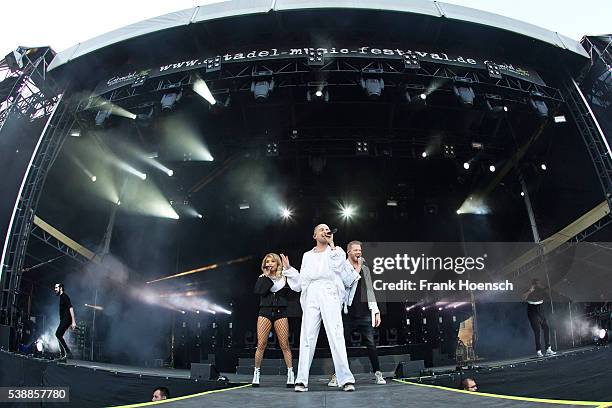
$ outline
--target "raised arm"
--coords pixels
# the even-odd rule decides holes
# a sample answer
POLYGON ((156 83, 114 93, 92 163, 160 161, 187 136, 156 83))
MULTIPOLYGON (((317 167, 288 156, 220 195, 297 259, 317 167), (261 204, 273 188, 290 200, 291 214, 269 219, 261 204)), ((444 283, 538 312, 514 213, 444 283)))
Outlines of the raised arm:
POLYGON ((301 287, 299 281, 300 275, 298 271, 290 265, 288 257, 283 254, 280 254, 283 265, 283 270, 282 274, 286 277, 288 283, 291 289, 296 292, 301 292, 301 287))

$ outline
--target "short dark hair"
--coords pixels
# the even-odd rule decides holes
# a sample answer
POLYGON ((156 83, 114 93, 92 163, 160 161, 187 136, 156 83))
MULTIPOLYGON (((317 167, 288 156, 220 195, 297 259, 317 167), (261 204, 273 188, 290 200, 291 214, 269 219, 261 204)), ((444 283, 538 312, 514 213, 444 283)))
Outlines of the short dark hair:
POLYGON ((159 390, 161 395, 167 398, 170 398, 170 393, 168 388, 167 387, 159 386, 154 389, 153 393, 155 393, 155 391, 159 390))
POLYGON ((56 283, 56 285, 58 285, 61 290, 65 290, 64 285, 63 283, 56 283))
POLYGON ((362 242, 357 240, 353 240, 347 244, 347 253, 350 250, 353 245, 357 245, 362 246, 362 242))

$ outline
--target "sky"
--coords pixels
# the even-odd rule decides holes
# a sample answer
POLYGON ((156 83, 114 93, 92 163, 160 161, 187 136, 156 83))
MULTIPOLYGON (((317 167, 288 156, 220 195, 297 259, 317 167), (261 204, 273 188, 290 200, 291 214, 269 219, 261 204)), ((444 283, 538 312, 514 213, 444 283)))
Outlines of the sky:
MULTIPOLYGON (((218 2, 214 0, 113 0, 95 1, 89 0, 23 0, 3 2, 0 23, 3 33, 0 37, 0 56, 5 55, 20 45, 29 46, 40 46, 49 45, 56 51, 61 51, 71 46, 112 30, 149 18, 175 11, 200 5, 218 2)), ((445 0, 445 2, 461 5, 495 13, 527 22, 555 31, 577 40, 585 34, 603 34, 612 32, 612 0, 445 0)))

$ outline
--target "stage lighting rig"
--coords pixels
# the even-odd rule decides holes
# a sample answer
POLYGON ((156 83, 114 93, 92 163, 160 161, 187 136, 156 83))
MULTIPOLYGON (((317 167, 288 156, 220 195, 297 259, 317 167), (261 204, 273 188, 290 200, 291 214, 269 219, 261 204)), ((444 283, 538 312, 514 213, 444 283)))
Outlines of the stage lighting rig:
POLYGON ((458 98, 461 105, 471 107, 474 105, 475 94, 472 88, 471 89, 472 80, 468 78, 459 77, 455 77, 454 82, 453 89, 454 95, 458 98))
POLYGON ((181 99, 182 95, 182 91, 177 92, 169 93, 163 95, 161 99, 161 109, 164 110, 171 110, 180 99, 181 99))
POLYGON ((307 64, 310 66, 322 66, 324 65, 324 61, 323 54, 322 50, 318 50, 310 49, 308 55, 307 64))
POLYGON ((279 153, 278 142, 268 142, 266 146, 266 156, 270 157, 274 157, 279 156, 279 153))
POLYGON ((102 127, 106 121, 110 116, 112 111, 112 108, 108 107, 108 108, 98 111, 95 117, 95 125, 98 127, 102 127))
POLYGON ((540 118, 545 118, 549 116, 549 110, 547 105, 543 99, 543 95, 539 92, 533 91, 529 100, 530 105, 540 118))
POLYGON ((445 158, 456 158, 454 146, 453 145, 445 144, 443 147, 443 153, 445 158))
POLYGON ((327 86, 327 82, 310 82, 307 84, 308 88, 306 94, 306 98, 308 102, 319 101, 329 102, 329 92, 327 86))
POLYGON ((272 78, 271 80, 253 81, 251 85, 251 90, 253 93, 256 100, 259 100, 267 98, 274 88, 274 81, 272 78))
POLYGON ((501 96, 494 94, 486 94, 485 97, 486 98, 485 103, 487 110, 493 114, 500 114, 506 112, 509 110, 507 106, 503 104, 503 101, 501 96))
POLYGON ((361 156, 365 156, 369 155, 369 145, 367 141, 357 141, 356 144, 356 155, 361 156))
POLYGON ((491 62, 487 62, 486 64, 489 76, 492 78, 498 79, 502 79, 502 75, 501 73, 500 66, 497 64, 491 62))
POLYGON ((221 68, 221 57, 219 56, 214 57, 216 58, 211 58, 207 59, 206 64, 206 73, 210 72, 219 71, 221 68))
POLYGON ((375 99, 380 97, 384 88, 384 80, 381 78, 361 78, 361 85, 365 92, 367 96, 371 98, 375 98, 375 99))
POLYGON ((416 69, 420 68, 420 63, 418 58, 417 55, 413 54, 405 54, 404 57, 404 68, 407 69, 416 69))
POLYGON ((274 80, 272 77, 272 71, 268 69, 254 69, 251 75, 254 78, 251 84, 251 91, 253 92, 255 100, 261 100, 267 98, 274 88, 274 80))

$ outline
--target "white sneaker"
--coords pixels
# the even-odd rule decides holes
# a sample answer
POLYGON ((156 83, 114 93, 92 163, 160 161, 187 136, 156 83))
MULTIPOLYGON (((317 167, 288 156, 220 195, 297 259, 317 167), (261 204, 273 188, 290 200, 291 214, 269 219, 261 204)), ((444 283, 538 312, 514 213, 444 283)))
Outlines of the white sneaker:
POLYGON ((544 357, 544 356, 541 350, 537 350, 536 356, 539 357, 544 357))
POLYGON ((297 383, 296 385, 295 383, 294 391, 297 392, 306 392, 308 391, 308 387, 305 385, 301 383, 297 383))
POLYGON ((376 384, 380 385, 385 384, 386 384, 386 381, 383 376, 381 372, 380 371, 376 371, 375 374, 376 380, 376 384))
POLYGON ((294 375, 292 368, 288 368, 287 375, 287 379, 286 386, 287 388, 291 388, 294 387, 295 380, 294 375))
POLYGON ((253 376, 252 385, 254 387, 259 387, 260 379, 260 368, 255 367, 253 376))
POLYGON ((338 387, 337 378, 335 373, 333 373, 331 378, 327 385, 330 387, 338 387))
POLYGON ((557 354, 556 352, 552 350, 550 346, 546 349, 545 355, 548 356, 553 356, 557 354))
POLYGON ((354 384, 350 383, 346 383, 342 388, 343 388, 343 392, 344 391, 350 392, 355 391, 355 387, 354 384))

